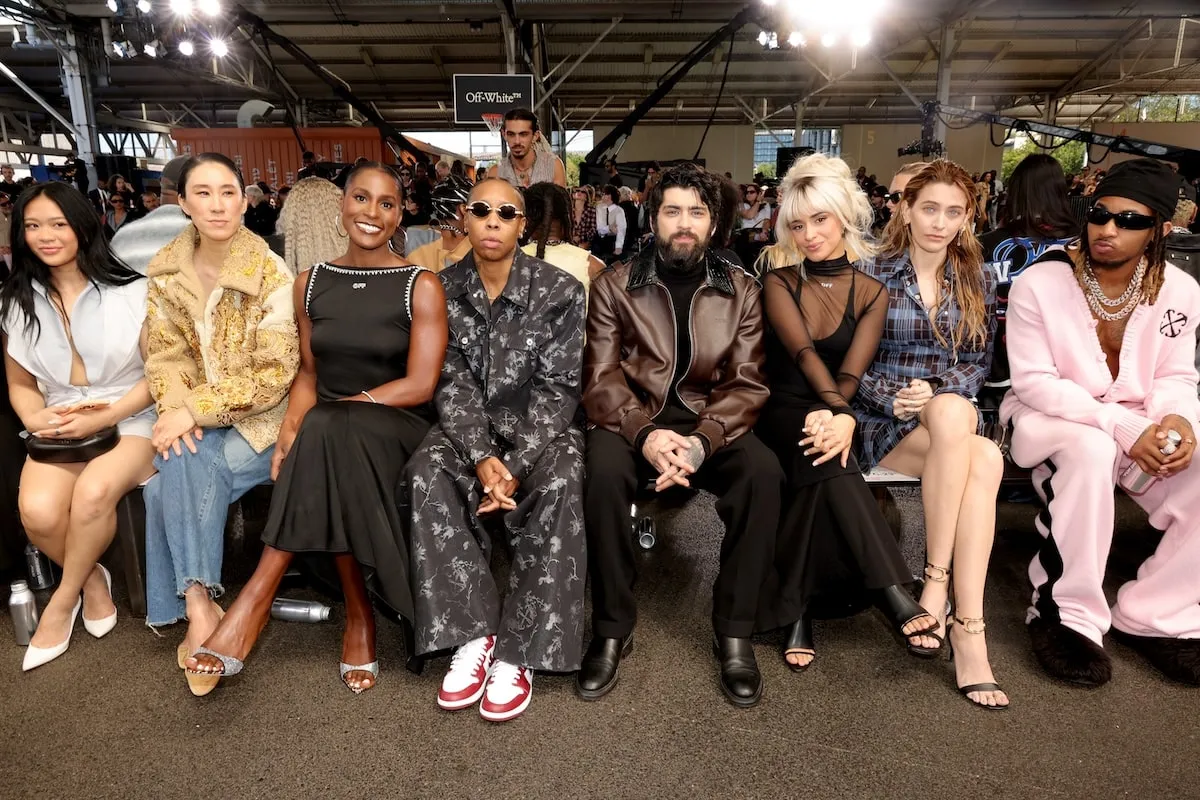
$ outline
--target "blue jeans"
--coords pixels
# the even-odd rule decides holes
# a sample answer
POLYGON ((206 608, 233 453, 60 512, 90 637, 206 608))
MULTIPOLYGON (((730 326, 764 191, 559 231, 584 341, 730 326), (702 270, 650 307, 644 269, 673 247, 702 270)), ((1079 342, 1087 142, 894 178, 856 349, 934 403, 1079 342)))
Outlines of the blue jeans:
POLYGON ((154 460, 158 473, 145 485, 147 623, 151 626, 168 625, 185 617, 186 605, 182 596, 191 585, 198 583, 206 587, 214 599, 225 592, 220 582, 223 557, 224 531, 229 506, 256 485, 270 483, 270 469, 274 447, 257 454, 235 428, 205 428, 202 440, 196 442, 197 453, 184 452, 165 461, 159 456, 154 460))

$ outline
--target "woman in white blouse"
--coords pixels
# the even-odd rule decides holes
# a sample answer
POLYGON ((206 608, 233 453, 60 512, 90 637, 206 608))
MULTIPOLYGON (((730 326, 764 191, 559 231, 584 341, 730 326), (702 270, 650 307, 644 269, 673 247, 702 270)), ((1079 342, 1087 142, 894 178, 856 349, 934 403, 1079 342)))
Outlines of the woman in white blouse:
POLYGON ((140 341, 146 310, 147 281, 113 256, 97 216, 85 198, 66 183, 48 183, 33 188, 20 198, 13 215, 13 271, 0 289, 0 317, 10 402, 30 436, 46 439, 84 439, 115 425, 121 436, 114 448, 84 463, 46 463, 28 458, 22 471, 18 501, 22 522, 29 539, 62 568, 61 582, 44 609, 22 667, 28 671, 57 657, 67 650, 76 618, 82 609, 85 629, 99 639, 115 626, 116 611, 111 596, 111 576, 97 561, 115 537, 117 501, 151 475, 154 452, 150 440, 155 417, 145 376, 140 341))

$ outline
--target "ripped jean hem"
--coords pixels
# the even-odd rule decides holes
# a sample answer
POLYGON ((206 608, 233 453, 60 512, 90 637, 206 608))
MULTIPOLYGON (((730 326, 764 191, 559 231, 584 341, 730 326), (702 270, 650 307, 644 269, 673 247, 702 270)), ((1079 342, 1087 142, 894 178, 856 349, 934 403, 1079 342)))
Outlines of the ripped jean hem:
MULTIPOLYGON (((188 578, 184 580, 184 588, 175 595, 182 600, 187 590, 197 584, 205 587, 208 591, 210 599, 214 600, 222 596, 225 592, 222 584, 218 582, 211 583, 199 578, 188 578)), ((160 621, 147 618, 146 625, 157 634, 161 636, 157 628, 169 626, 188 619, 185 605, 185 613, 160 621)))

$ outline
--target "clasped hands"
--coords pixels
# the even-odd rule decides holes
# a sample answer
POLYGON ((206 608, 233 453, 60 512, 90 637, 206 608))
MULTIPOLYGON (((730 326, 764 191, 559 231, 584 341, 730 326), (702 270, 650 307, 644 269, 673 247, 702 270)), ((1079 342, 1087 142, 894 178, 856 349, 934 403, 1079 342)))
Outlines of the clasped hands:
POLYGON ((840 456, 842 468, 847 466, 852 445, 856 421, 852 414, 834 414, 829 410, 822 409, 810 412, 806 417, 803 431, 807 436, 799 442, 800 447, 807 448, 804 452, 805 456, 821 454, 813 463, 814 467, 840 456))
POLYGON ((38 412, 30 422, 28 429, 31 435, 38 438, 70 440, 86 438, 105 428, 115 424, 111 407, 105 403, 94 405, 81 404, 70 406, 58 406, 48 407, 38 412))
POLYGON ((151 444, 165 461, 169 460, 172 450, 176 456, 182 456, 184 446, 193 454, 197 453, 195 442, 203 439, 203 431, 195 422, 187 406, 183 406, 160 415, 152 430, 151 444))
POLYGON ((919 416, 924 407, 934 395, 933 388, 929 382, 921 379, 913 379, 909 385, 899 390, 893 401, 893 415, 902 421, 906 421, 919 416))
POLYGON ((1189 467, 1195 448, 1195 435, 1189 420, 1177 415, 1166 415, 1158 425, 1152 424, 1146 429, 1135 443, 1128 453, 1131 459, 1136 462, 1145 473, 1165 477, 1175 474, 1189 467), (1161 451, 1167 442, 1167 433, 1172 430, 1178 432, 1183 440, 1172 454, 1164 455, 1161 451))
POLYGON ((684 436, 672 430, 661 428, 651 432, 644 441, 642 448, 642 455, 659 473, 655 483, 655 491, 660 492, 674 485, 689 487, 690 483, 687 476, 694 474, 701 466, 706 457, 702 441, 697 435, 684 436))
POLYGON ((498 457, 490 456, 479 462, 476 467, 477 478, 482 486, 485 498, 477 510, 478 516, 501 510, 507 511, 516 509, 515 493, 519 487, 519 482, 512 474, 510 469, 498 457))

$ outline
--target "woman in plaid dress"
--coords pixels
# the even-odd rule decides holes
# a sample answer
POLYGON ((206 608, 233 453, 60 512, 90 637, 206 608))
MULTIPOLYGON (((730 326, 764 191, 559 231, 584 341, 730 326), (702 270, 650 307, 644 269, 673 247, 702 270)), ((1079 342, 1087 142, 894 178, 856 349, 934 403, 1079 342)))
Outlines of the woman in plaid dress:
POLYGON ((979 435, 980 416, 972 401, 989 372, 995 325, 995 276, 984 268, 981 247, 972 228, 977 203, 971 178, 958 164, 937 159, 915 175, 904 190, 900 206, 885 230, 881 256, 864 270, 888 288, 889 311, 876 361, 862 381, 855 403, 862 427, 864 467, 882 466, 921 479, 927 534, 927 559, 921 605, 958 633, 909 636, 909 651, 924 658, 938 655, 946 635, 957 654, 956 679, 961 692, 972 702, 990 710, 1006 708, 1009 700, 994 680, 984 642, 983 589, 994 534, 996 497, 1003 470, 1002 456, 995 443, 979 435))

